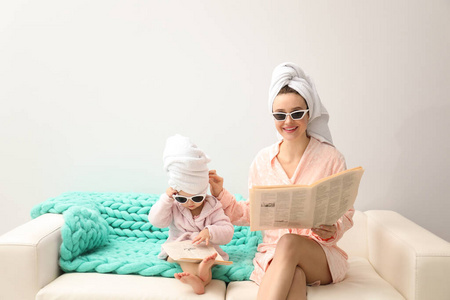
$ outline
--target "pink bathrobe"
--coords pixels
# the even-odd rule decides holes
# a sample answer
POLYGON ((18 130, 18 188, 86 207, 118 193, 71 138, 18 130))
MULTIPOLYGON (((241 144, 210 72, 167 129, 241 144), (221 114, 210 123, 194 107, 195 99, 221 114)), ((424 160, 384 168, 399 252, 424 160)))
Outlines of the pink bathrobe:
MULTIPOLYGON (((182 206, 177 201, 171 200, 164 192, 160 198, 152 207, 149 214, 149 220, 152 225, 159 228, 169 227, 169 236, 166 242, 176 241, 191 240, 197 236, 201 230, 208 228, 210 236, 210 241, 224 260, 228 260, 229 256, 217 245, 224 245, 230 242, 234 233, 234 228, 229 219, 224 213, 221 203, 214 197, 207 194, 201 214, 194 218, 189 209, 182 206)), ((167 259, 167 254, 163 249, 158 257, 162 259, 167 259)))
MULTIPOLYGON (((288 177, 277 158, 281 141, 259 152, 251 165, 249 177, 249 187, 263 185, 285 185, 298 184, 309 185, 320 179, 337 173, 346 169, 345 159, 335 148, 312 137, 292 177, 288 177)), ((353 223, 352 219, 354 212, 353 207, 336 222, 337 232, 331 239, 323 240, 309 229, 295 228, 263 231, 263 242, 259 246, 254 261, 255 269, 249 278, 259 284, 274 255, 276 245, 281 236, 288 233, 293 233, 309 237, 319 243, 326 255, 333 282, 338 282, 344 279, 347 269, 347 254, 335 244, 341 238, 345 231, 352 227, 353 223)), ((217 197, 222 204, 226 214, 234 225, 249 225, 249 201, 241 202, 236 202, 235 197, 224 189, 222 193, 217 197)))

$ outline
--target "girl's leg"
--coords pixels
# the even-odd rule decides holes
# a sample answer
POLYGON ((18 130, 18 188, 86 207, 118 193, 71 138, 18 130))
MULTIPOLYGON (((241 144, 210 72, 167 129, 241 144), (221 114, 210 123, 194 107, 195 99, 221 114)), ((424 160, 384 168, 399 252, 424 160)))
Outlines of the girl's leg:
POLYGON ((184 272, 175 274, 174 277, 184 283, 191 285, 191 286, 196 294, 203 294, 205 291, 205 286, 210 283, 212 278, 212 274, 211 269, 215 261, 217 255, 216 253, 212 255, 204 258, 199 264, 183 262, 179 262, 181 267, 184 272))
POLYGON ((182 273, 177 273, 173 276, 182 282, 191 286, 196 294, 203 294, 204 292, 204 286, 205 286, 202 280, 197 276, 199 264, 193 263, 183 262, 179 262, 180 265, 183 271, 182 273))
POLYGON ((286 234, 280 238, 277 244, 274 257, 263 278, 258 293, 258 299, 285 299, 293 297, 302 297, 306 300, 306 283, 311 283, 319 281, 323 284, 327 284, 332 282, 332 278, 328 266, 325 253, 319 244, 313 240, 306 237, 294 234, 286 234), (302 295, 295 295, 300 292, 302 295), (299 268, 303 273, 296 269, 299 268), (302 275, 304 273, 304 280, 302 275))
POLYGON ((193 289, 196 294, 204 294, 205 291, 203 282, 201 280, 198 276, 194 275, 189 272, 183 272, 181 273, 177 273, 173 276, 177 279, 186 284, 189 284, 193 289))
POLYGON ((215 260, 217 256, 217 252, 212 255, 204 258, 202 262, 201 261, 198 267, 198 277, 203 281, 205 286, 210 282, 212 278, 212 274, 211 269, 214 264, 215 260))

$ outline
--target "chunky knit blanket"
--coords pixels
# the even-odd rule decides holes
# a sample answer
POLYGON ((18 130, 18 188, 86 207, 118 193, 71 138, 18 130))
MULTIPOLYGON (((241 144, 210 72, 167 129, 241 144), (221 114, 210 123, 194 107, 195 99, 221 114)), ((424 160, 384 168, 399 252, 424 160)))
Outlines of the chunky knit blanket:
MULTIPOLYGON (((156 258, 160 251, 160 245, 168 238, 168 228, 155 228, 148 221, 148 214, 152 205, 159 199, 159 195, 153 194, 121 193, 104 193, 70 192, 48 200, 34 207, 30 214, 34 218, 46 213, 63 214, 65 222, 61 229, 62 239, 60 265, 64 272, 91 272, 125 274, 138 274, 146 276, 154 276, 173 277, 175 273, 182 271, 177 263, 172 263, 156 258)), ((257 246, 262 241, 261 232, 251 232, 248 227, 235 226, 235 231, 232 241, 228 244, 220 247, 229 254, 232 265, 218 265, 212 268, 213 278, 228 282, 233 281, 248 280, 253 268, 253 260, 257 246)), ((238 201, 245 200, 239 195, 235 195, 238 201)))

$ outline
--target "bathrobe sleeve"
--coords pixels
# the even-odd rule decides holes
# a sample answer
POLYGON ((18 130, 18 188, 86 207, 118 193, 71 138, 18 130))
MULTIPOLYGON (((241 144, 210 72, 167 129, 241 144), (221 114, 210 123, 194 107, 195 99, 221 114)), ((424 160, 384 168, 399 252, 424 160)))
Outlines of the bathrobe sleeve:
POLYGON ((173 218, 173 212, 172 208, 173 208, 174 201, 172 200, 165 193, 160 196, 158 201, 153 205, 150 211, 148 218, 150 223, 154 226, 160 228, 164 228, 168 227, 171 223, 173 218))
POLYGON ((217 245, 223 245, 227 244, 232 240, 234 232, 234 227, 231 223, 229 218, 225 215, 224 210, 221 208, 215 211, 210 217, 211 219, 211 225, 207 225, 206 228, 208 228, 210 236, 210 242, 217 245))
POLYGON ((229 217, 232 224, 240 226, 249 226, 250 222, 250 209, 249 204, 250 206, 249 200, 245 201, 236 201, 235 196, 231 194, 228 190, 224 189, 217 198, 221 203, 223 207, 225 214, 229 217))

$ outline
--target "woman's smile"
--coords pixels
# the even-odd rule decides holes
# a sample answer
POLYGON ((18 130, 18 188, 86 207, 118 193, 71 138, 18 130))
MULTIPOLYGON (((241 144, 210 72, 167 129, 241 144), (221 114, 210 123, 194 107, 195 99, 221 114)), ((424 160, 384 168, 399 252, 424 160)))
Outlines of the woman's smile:
POLYGON ((291 133, 295 132, 295 131, 298 127, 299 126, 295 126, 293 127, 284 127, 283 130, 287 133, 291 133))

